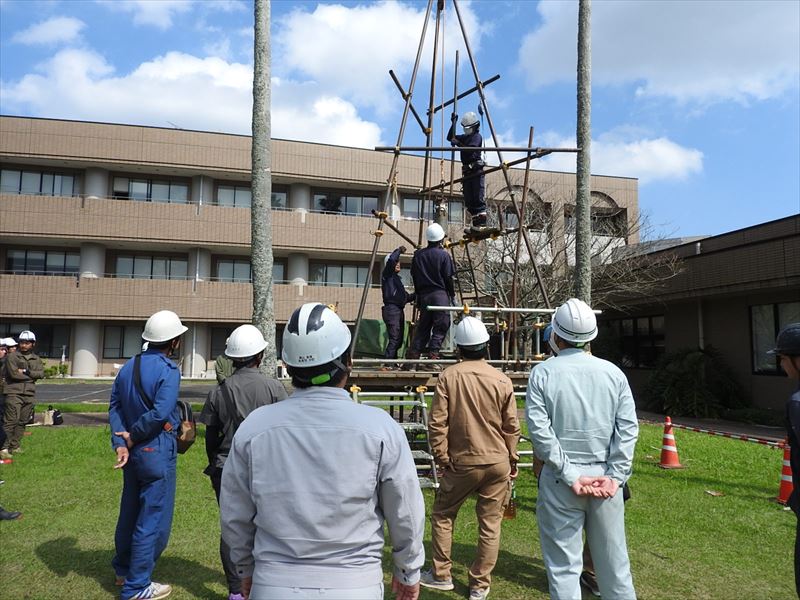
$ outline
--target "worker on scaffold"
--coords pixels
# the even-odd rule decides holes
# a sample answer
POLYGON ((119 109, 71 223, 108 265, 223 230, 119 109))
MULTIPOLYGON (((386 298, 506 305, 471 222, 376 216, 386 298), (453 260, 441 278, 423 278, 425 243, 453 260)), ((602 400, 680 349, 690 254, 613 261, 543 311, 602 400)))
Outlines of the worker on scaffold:
POLYGON ((451 257, 442 246, 445 235, 443 228, 438 223, 433 223, 426 230, 427 247, 416 251, 412 259, 411 272, 420 313, 411 348, 406 354, 407 359, 418 359, 427 346, 428 358, 436 360, 440 359, 439 352, 450 325, 450 315, 446 312, 428 311, 429 306, 453 305, 455 296, 453 278, 455 274, 455 268, 451 257))
MULTIPOLYGON (((416 296, 407 292, 399 274, 401 270, 400 255, 406 252, 406 246, 400 246, 390 254, 386 256, 381 278, 382 295, 383 299, 382 317, 386 327, 388 340, 384 356, 387 360, 397 359, 399 349, 402 344, 405 326, 405 318, 404 311, 406 304, 414 301, 416 296)), ((390 363, 383 365, 382 370, 391 370, 397 366, 390 363)))
POLYGON ((485 190, 483 169, 485 164, 481 157, 483 140, 479 130, 479 119, 475 112, 470 111, 465 114, 461 120, 461 124, 464 130, 464 134, 458 136, 455 132, 456 122, 459 116, 455 113, 451 114, 451 126, 447 135, 448 141, 454 146, 474 148, 474 150, 461 150, 460 155, 462 166, 462 186, 465 205, 472 217, 472 229, 478 231, 487 227, 487 208, 484 196, 485 190))

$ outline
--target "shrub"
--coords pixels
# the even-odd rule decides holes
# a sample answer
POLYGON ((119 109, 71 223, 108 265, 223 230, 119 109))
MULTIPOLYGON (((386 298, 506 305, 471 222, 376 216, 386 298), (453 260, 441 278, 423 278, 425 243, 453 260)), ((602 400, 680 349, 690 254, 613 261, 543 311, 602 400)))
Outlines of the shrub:
POLYGON ((725 363, 717 350, 710 346, 705 349, 687 349, 666 355, 660 360, 645 390, 645 404, 648 409, 675 416, 706 417, 719 417, 723 411, 744 408, 749 405, 742 388, 735 378, 732 369, 725 363))

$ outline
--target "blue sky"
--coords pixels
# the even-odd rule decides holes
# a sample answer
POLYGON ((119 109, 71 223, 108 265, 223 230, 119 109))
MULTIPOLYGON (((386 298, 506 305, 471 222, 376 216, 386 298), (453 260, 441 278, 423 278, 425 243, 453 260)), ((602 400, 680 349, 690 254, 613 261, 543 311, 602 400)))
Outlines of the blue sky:
MULTIPOLYGON (((650 223, 647 237, 717 234, 800 212, 800 1, 614 1, 593 2, 593 76, 592 173, 639 178, 640 208, 650 223)), ((152 125, 249 134, 252 67, 252 4, 235 0, 0 1, 0 113, 152 125)), ((407 87, 422 26, 424 2, 272 2, 273 136, 364 147, 395 143, 403 105, 387 74, 392 67, 407 87)), ((483 0, 459 3, 482 79, 499 73, 502 79, 488 88, 490 111, 502 145, 525 145, 529 126, 535 126, 537 146, 573 146, 575 134, 575 80, 577 3, 483 0)), ((453 54, 461 45, 451 2, 445 13, 445 97, 453 90, 453 54)), ((424 60, 414 96, 419 111, 427 104, 430 59, 424 60)), ((537 168, 574 171, 574 157, 562 154, 538 162, 537 168)), ((462 46, 459 79, 463 90, 472 77, 462 46)), ((411 126, 405 143, 420 143, 420 133, 411 126)), ((460 112, 477 107, 476 98, 460 102, 460 112)), ((436 122, 435 137, 440 142, 442 123, 436 122)), ((437 78, 437 99, 442 93, 442 78, 437 78)))

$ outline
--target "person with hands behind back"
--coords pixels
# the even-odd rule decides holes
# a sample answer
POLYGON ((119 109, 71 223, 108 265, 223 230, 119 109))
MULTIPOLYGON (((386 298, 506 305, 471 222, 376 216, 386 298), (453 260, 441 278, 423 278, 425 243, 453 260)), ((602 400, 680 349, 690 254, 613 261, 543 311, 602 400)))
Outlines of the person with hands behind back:
POLYGON ((584 301, 572 298, 555 310, 552 321, 553 329, 548 343, 556 355, 531 369, 526 396, 526 417, 536 456, 545 463, 539 477, 537 513, 543 557, 552 599, 572 600, 581 597, 582 535, 585 525, 587 541, 594 560, 601 597, 627 600, 635 598, 625 536, 623 495, 619 488, 630 478, 633 455, 638 433, 638 423, 632 394, 626 377, 615 365, 585 352, 583 347, 597 336, 597 322, 593 311, 584 301))
POLYGON ((177 405, 180 380, 179 368, 169 357, 179 349, 181 337, 187 329, 173 311, 163 310, 152 315, 146 323, 142 337, 148 344, 148 349, 125 363, 114 380, 109 405, 109 422, 112 429, 112 445, 118 458, 114 468, 123 470, 123 487, 115 536, 116 554, 111 562, 116 574, 116 584, 122 586, 120 600, 159 600, 171 595, 172 586, 153 582, 151 576, 156 562, 168 543, 171 529, 175 500, 177 449, 177 433, 180 423, 177 405))

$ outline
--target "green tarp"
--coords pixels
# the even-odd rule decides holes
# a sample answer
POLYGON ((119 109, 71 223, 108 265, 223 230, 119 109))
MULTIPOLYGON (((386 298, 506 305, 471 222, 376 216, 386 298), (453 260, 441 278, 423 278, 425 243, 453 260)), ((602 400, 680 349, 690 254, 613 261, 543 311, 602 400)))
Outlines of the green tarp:
MULTIPOLYGON (((360 326, 358 339, 356 345, 356 357, 361 358, 383 358, 388 339, 385 323, 381 320, 363 319, 360 326)), ((398 358, 404 358, 406 349, 406 341, 408 336, 409 324, 406 320, 404 325, 403 342, 398 351, 398 358)))

